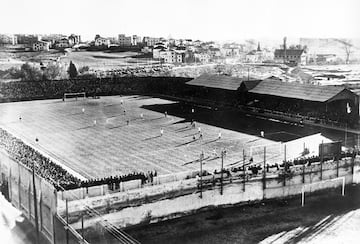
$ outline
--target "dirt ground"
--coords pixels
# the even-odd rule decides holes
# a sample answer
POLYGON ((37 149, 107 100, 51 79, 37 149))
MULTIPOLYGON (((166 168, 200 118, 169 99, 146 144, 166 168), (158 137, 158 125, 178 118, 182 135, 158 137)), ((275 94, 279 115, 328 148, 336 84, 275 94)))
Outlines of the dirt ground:
POLYGON ((348 186, 344 198, 340 193, 340 189, 333 190, 307 196, 305 206, 301 208, 300 196, 287 200, 269 202, 208 211, 191 216, 142 227, 135 228, 126 231, 142 243, 180 243, 184 244, 197 243, 259 243, 357 243, 356 238, 360 233, 360 225, 356 224, 360 222, 360 187, 348 186))

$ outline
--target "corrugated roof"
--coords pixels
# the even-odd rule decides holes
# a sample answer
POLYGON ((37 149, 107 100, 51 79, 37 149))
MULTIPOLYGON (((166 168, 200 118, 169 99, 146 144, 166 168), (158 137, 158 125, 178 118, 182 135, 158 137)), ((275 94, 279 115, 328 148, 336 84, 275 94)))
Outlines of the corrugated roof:
POLYGON ((237 90, 240 86, 242 82, 242 79, 234 77, 226 76, 222 75, 218 75, 202 74, 202 75, 186 83, 189 85, 201 86, 206 87, 223 89, 228 90, 237 90))
POLYGON ((329 100, 341 92, 346 89, 344 87, 326 86, 321 86, 305 84, 294 83, 282 82, 277 80, 265 79, 252 89, 249 92, 257 94, 271 95, 276 96, 289 98, 300 99, 310 101, 325 102, 329 100))

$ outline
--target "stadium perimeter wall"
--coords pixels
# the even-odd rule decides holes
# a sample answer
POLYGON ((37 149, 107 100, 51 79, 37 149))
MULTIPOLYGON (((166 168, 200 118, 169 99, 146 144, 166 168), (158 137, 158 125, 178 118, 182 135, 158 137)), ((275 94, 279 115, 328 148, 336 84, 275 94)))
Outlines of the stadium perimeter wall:
MULTIPOLYGON (((0 149, 0 170, 1 180, 7 184, 9 188, 9 199, 13 206, 20 210, 27 219, 35 226, 35 215, 34 198, 33 183, 32 170, 22 164, 18 163, 8 155, 8 153, 2 149, 0 149)), ((38 218, 39 230, 50 243, 54 243, 54 217, 57 212, 57 200, 55 188, 49 183, 37 175, 35 175, 35 183, 37 203, 36 206, 38 214, 38 218)))
MULTIPOLYGON (((126 192, 130 190, 142 188, 145 186, 141 184, 141 180, 130 180, 132 181, 119 182, 119 189, 114 190, 110 190, 107 184, 96 186, 86 187, 63 191, 58 192, 58 198, 63 201, 66 200, 71 201, 88 198, 106 195, 111 194, 118 192, 126 192)), ((153 178, 152 185, 159 185, 171 182, 181 181, 183 180, 195 178, 199 171, 184 171, 186 172, 173 173, 175 174, 160 175, 153 178)))
MULTIPOLYGON (((250 179, 245 183, 245 191, 242 179, 231 179, 231 177, 224 179, 223 195, 220 194, 220 187, 219 183, 204 184, 202 198, 199 197, 199 190, 197 186, 197 180, 193 179, 183 181, 175 186, 174 182, 166 184, 153 186, 158 190, 150 189, 153 187, 148 187, 96 198, 77 201, 73 201, 69 203, 70 221, 75 228, 80 228, 79 216, 84 214, 83 206, 86 205, 96 209, 102 214, 103 218, 120 227, 126 227, 157 222, 196 213, 203 210, 208 209, 227 206, 231 206, 253 202, 275 199, 281 199, 290 197, 299 196, 299 206, 301 202, 300 196, 303 185, 311 183, 324 181, 340 177, 345 177, 345 184, 360 183, 360 158, 357 158, 353 161, 350 157, 337 162, 328 162, 323 164, 321 172, 319 164, 312 165, 307 167, 299 166, 291 168, 291 177, 284 178, 277 175, 271 175, 264 180, 261 175, 250 179)), ((312 192, 340 187, 342 183, 341 179, 323 184, 313 184, 307 192, 312 192)), ((100 218, 84 217, 84 228, 90 230, 100 218)), ((58 210, 64 214, 61 206, 58 210)), ((340 195, 342 190, 338 189, 340 195)))

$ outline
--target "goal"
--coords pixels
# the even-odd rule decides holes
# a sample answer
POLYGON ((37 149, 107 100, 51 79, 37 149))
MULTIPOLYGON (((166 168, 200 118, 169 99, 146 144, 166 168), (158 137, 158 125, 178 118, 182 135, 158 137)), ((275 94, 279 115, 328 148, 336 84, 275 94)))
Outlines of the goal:
POLYGON ((330 188, 334 188, 340 186, 338 185, 342 185, 342 189, 341 193, 343 197, 345 193, 345 177, 340 177, 332 179, 316 182, 315 182, 303 185, 302 187, 301 194, 301 203, 303 207, 305 203, 305 191, 309 191, 310 192, 322 189, 330 188))
POLYGON ((77 100, 79 98, 85 99, 86 97, 86 93, 84 92, 80 92, 76 93, 64 93, 63 100, 64 101, 71 99, 73 100, 77 100))

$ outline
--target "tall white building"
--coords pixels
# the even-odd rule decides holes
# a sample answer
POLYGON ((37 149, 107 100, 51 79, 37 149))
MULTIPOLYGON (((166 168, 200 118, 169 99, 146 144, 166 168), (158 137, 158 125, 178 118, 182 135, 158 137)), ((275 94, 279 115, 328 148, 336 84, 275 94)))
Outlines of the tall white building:
POLYGON ((119 34, 118 37, 118 41, 120 46, 131 46, 132 44, 132 37, 130 36, 125 36, 125 34, 119 34))

